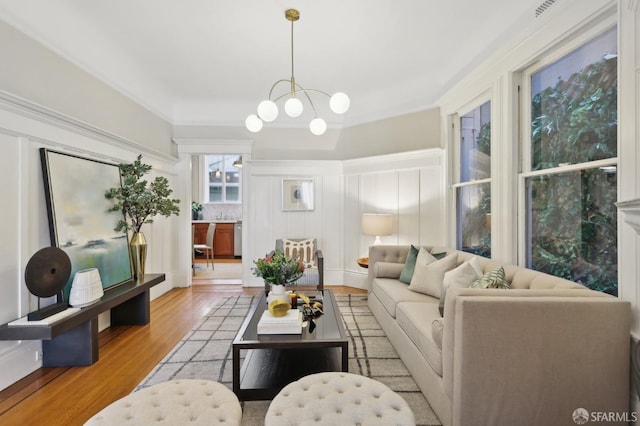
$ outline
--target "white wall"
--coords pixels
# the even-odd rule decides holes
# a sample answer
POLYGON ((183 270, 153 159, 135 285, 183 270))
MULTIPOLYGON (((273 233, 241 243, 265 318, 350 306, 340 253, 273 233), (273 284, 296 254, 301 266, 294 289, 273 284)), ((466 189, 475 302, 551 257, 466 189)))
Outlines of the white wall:
POLYGON ((392 235, 380 237, 383 244, 419 244, 441 245, 445 244, 446 215, 444 209, 445 205, 444 168, 444 151, 439 148, 348 160, 344 162, 344 259, 344 283, 353 287, 367 288, 366 277, 367 271, 359 267, 355 260, 359 257, 368 257, 368 247, 373 244, 374 237, 363 235, 361 231, 361 218, 363 213, 387 213, 393 216, 393 228, 392 235))
MULTIPOLYGON (((43 147, 84 157, 114 163, 133 161, 139 153, 143 153, 143 161, 153 166, 152 178, 158 174, 167 177, 172 188, 178 188, 174 164, 178 158, 160 154, 154 149, 147 151, 137 143, 129 146, 115 135, 111 139, 107 133, 67 117, 62 121, 54 114, 49 115, 37 107, 21 101, 9 102, 7 96, 0 104, 0 178, 2 182, 0 192, 3 202, 0 224, 2 235, 0 242, 1 263, 0 272, 0 324, 23 316, 37 308, 37 298, 28 293, 23 276, 26 265, 32 255, 40 248, 51 246, 39 152, 39 148, 43 147)), ((176 277, 178 262, 175 249, 178 236, 177 217, 166 219, 161 217, 153 224, 142 227, 149 245, 147 272, 165 272, 168 278, 165 282, 153 288, 151 294, 153 298, 175 286, 182 284, 176 277)), ((42 361, 36 359, 36 352, 41 350, 41 341, 0 341, 0 390, 41 366, 42 361)), ((109 314, 101 316, 100 329, 109 325, 109 314)))
POLYGON ((368 255, 368 248, 373 242, 373 238, 361 234, 361 217, 363 213, 391 213, 394 218, 393 235, 383 237, 383 244, 444 244, 444 206, 443 151, 437 148, 425 150, 342 161, 285 161, 251 160, 243 170, 243 179, 248 180, 249 189, 244 210, 248 212, 244 226, 248 239, 248 245, 242 255, 250 258, 242 265, 245 269, 244 282, 253 286, 263 286, 263 281, 251 274, 252 261, 273 250, 276 238, 317 238, 325 259, 325 285, 346 285, 366 289, 366 270, 356 265, 356 258, 368 255), (286 178, 312 178, 315 184, 315 210, 306 212, 282 212, 282 180, 286 178))
POLYGON ((252 160, 243 167, 243 179, 247 179, 249 187, 244 202, 243 210, 247 212, 246 220, 243 224, 243 232, 248 236, 248 244, 242 255, 249 257, 242 263, 245 270, 243 282, 253 286, 264 286, 262 279, 254 276, 251 272, 254 260, 261 257, 275 248, 275 240, 279 238, 316 238, 324 256, 325 278, 325 285, 342 284, 343 216, 343 195, 340 161, 282 161, 252 160), (314 183, 315 207, 313 211, 282 211, 282 183, 285 178, 299 178, 312 179, 314 183))
POLYGON ((102 130, 131 144, 139 144, 149 151, 154 151, 166 155, 173 155, 171 140, 171 126, 169 122, 86 72, 5 23, 0 21, 0 52, 5 66, 0 67, 0 98, 6 93, 31 101, 49 113, 54 113, 61 118, 71 117, 80 122, 90 125, 97 131, 102 130))

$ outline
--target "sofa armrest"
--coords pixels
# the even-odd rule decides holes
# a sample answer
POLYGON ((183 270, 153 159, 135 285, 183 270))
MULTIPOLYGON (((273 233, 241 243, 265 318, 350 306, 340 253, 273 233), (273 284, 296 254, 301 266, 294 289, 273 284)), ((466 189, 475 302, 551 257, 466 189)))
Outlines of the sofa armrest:
POLYGON ((410 249, 410 245, 375 245, 369 247, 368 274, 368 288, 371 289, 371 284, 374 277, 375 264, 378 262, 396 263, 404 265, 405 261, 410 249))
POLYGON ((523 418, 529 424, 572 424, 571 415, 576 408, 582 407, 590 411, 617 412, 626 413, 629 408, 630 303, 588 290, 529 290, 451 289, 446 298, 443 347, 443 375, 445 390, 453 402, 452 417, 454 425, 479 424, 521 424, 523 418))
POLYGON ((376 278, 391 278, 398 279, 400 276, 404 267, 403 263, 380 262, 376 262, 373 268, 373 276, 376 278))

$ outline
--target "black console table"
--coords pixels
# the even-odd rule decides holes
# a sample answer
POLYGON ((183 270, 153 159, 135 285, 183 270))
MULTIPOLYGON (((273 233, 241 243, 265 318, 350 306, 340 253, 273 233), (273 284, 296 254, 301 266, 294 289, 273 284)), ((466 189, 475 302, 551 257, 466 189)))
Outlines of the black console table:
POLYGON ((43 340, 43 367, 80 366, 90 365, 98 361, 98 315, 111 308, 111 325, 144 325, 150 322, 150 288, 164 281, 166 274, 145 274, 145 281, 141 283, 133 281, 118 286, 105 292, 104 296, 97 302, 80 310, 49 325, 32 325, 9 326, 8 323, 0 326, 0 340, 43 340))

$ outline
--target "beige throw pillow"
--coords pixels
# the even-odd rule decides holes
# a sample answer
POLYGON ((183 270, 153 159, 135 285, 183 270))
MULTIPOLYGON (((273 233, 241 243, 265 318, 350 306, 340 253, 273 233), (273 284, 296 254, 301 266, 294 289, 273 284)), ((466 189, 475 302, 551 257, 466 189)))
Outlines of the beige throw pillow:
POLYGON ((442 317, 444 314, 444 307, 447 290, 450 288, 465 288, 470 287, 473 282, 482 276, 481 270, 476 266, 474 269, 473 260, 464 263, 444 274, 442 289, 440 297, 439 309, 442 317))
POLYGON ((444 274, 455 267, 457 263, 457 252, 438 260, 434 260, 435 258, 425 250, 421 248, 416 261, 416 265, 409 289, 413 291, 429 295, 438 298, 440 297, 444 274))
POLYGON ((298 241, 283 239, 283 251, 286 256, 296 258, 300 258, 305 268, 310 268, 317 267, 314 258, 314 243, 313 239, 298 241))

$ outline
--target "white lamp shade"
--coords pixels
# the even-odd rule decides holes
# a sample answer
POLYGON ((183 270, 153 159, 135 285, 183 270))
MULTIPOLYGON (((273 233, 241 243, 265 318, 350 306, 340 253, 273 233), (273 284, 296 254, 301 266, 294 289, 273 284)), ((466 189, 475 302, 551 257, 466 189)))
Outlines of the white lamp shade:
POLYGON ((350 101, 349 96, 342 92, 338 92, 331 96, 329 104, 332 111, 337 114, 343 114, 349 109, 350 105, 350 101))
POLYGON ((82 307, 87 306, 99 300, 104 294, 104 292, 99 272, 95 267, 78 271, 74 276, 69 296, 69 304, 74 307, 82 307))
POLYGON ((301 115, 303 111, 303 104, 298 98, 292 97, 285 102, 284 108, 287 115, 293 118, 295 118, 301 115))
POLYGON ((259 118, 266 122, 272 122, 277 118, 278 114, 278 109, 277 105, 273 102, 269 100, 263 100, 258 106, 257 110, 259 118))
POLYGON ((392 231, 392 214, 362 214, 362 233, 365 235, 370 235, 378 237, 384 235, 391 235, 392 231))
POLYGON ((259 132, 262 128, 263 126, 263 122, 257 115, 253 114, 247 117, 245 121, 246 128, 250 131, 254 133, 255 133, 259 132))
POLYGON ((327 128, 326 122, 321 118, 314 118, 310 123, 310 131, 315 135, 320 135, 324 134, 327 128))

